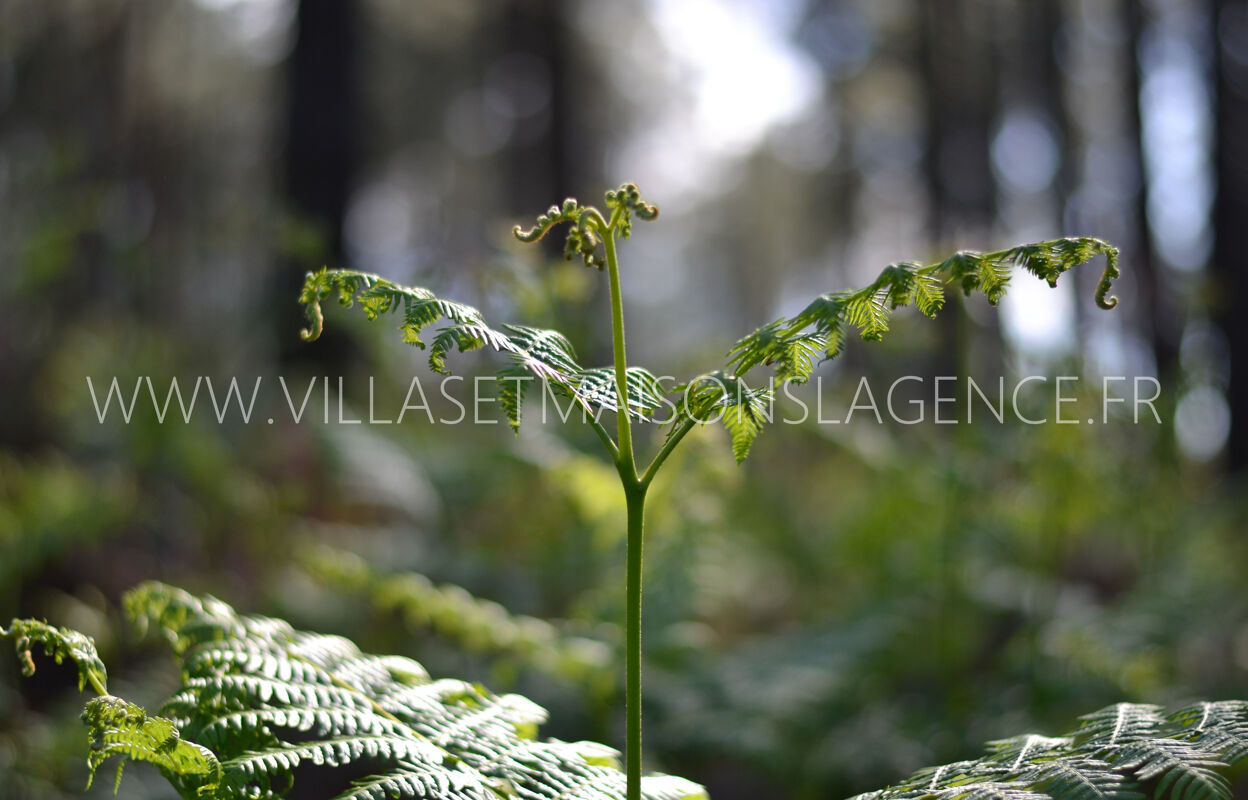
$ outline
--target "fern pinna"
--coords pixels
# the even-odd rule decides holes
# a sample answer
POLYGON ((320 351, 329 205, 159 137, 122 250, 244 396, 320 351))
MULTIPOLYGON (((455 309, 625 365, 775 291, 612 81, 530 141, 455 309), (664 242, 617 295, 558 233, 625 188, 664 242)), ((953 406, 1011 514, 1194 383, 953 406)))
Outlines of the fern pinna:
MULTIPOLYGON (((300 796, 360 800, 411 798, 479 800, 503 797, 566 799, 617 798, 624 795, 625 778, 613 749, 593 742, 538 741, 537 732, 546 710, 518 694, 495 695, 478 685, 455 679, 432 680, 420 664, 405 657, 367 655, 343 637, 298 632, 281 619, 238 615, 228 604, 157 583, 146 583, 126 594, 125 610, 141 627, 158 630, 181 661, 181 685, 156 716, 123 699, 104 694, 89 701, 82 716, 89 729, 91 774, 109 759, 118 756, 117 786, 126 761, 146 761, 157 767, 184 798, 280 798, 295 789, 300 796)), ((56 657, 74 659, 87 682, 103 693, 107 676, 90 640, 81 634, 30 620, 15 620, 11 629, 0 633, 15 640, 25 670, 33 671, 32 649, 39 644, 56 657)), ((642 780, 643 795, 653 800, 705 797, 700 786, 678 777, 655 775, 642 780)))
POLYGON ((536 379, 578 404, 617 469, 626 503, 626 763, 628 800, 640 799, 641 753, 641 626, 644 513, 647 490, 668 457, 694 427, 713 421, 722 423, 731 436, 733 454, 740 463, 770 417, 772 384, 751 386, 745 377, 755 366, 772 365, 777 380, 804 383, 819 363, 841 354, 849 327, 857 328, 864 340, 878 340, 887 331, 891 310, 911 303, 931 317, 943 306, 945 285, 951 282, 968 294, 979 289, 993 305, 1002 297, 1015 267, 1022 268, 1054 285, 1063 272, 1101 254, 1106 264, 1094 298, 1099 307, 1111 310, 1118 300, 1108 294, 1118 273, 1118 250, 1100 240, 1088 237, 1056 239, 987 253, 963 251, 933 265, 905 262, 890 265, 867 288, 823 294, 793 317, 777 319, 738 341, 727 353, 727 366, 668 389, 653 373, 628 363, 617 241, 631 236, 633 219, 656 220, 660 209, 642 198, 635 184, 625 184, 605 194, 605 212, 571 198, 547 210, 528 231, 516 226, 513 232, 522 242, 538 241, 558 225, 568 225, 563 256, 607 273, 611 314, 613 365, 586 369, 577 362, 573 347, 560 332, 515 325, 491 328, 477 309, 438 297, 429 289, 400 286, 375 275, 348 270, 309 272, 300 296, 310 324, 301 334, 308 341, 318 338, 324 323, 321 303, 334 295, 344 306, 358 303, 371 320, 392 312, 401 312, 400 330, 405 341, 423 348, 425 328, 443 322, 429 345, 429 367, 445 373, 447 354, 490 347, 505 354, 509 363, 498 372, 500 401, 514 429, 520 425, 526 387, 536 379), (641 466, 634 451, 633 422, 650 422, 666 428, 665 439, 647 465, 641 466), (598 419, 603 410, 617 412, 615 437, 598 419))

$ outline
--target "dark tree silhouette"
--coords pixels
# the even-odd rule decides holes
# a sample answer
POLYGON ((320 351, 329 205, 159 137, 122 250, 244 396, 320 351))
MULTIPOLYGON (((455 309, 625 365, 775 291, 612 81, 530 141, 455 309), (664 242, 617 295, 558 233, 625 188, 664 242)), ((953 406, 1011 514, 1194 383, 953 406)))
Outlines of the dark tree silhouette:
MULTIPOLYGON (((331 265, 342 265, 344 253, 343 225, 357 161, 359 116, 358 99, 358 4, 335 0, 300 0, 297 15, 297 40, 288 64, 288 101, 285 156, 285 193, 289 209, 298 224, 310 225, 323 240, 322 258, 331 265)), ((309 357, 295 333, 303 323, 301 313, 288 299, 296 294, 309 265, 299 257, 289 259, 279 271, 274 290, 276 334, 282 360, 309 357)))
POLYGON ((1244 273, 1248 248, 1248 7, 1236 0, 1215 0, 1217 43, 1215 48, 1217 109, 1216 164, 1218 183, 1214 214, 1215 241, 1213 254, 1215 313, 1229 345, 1230 377, 1227 393, 1231 412, 1231 429, 1227 448, 1229 469, 1241 472, 1248 464, 1248 318, 1244 310, 1248 305, 1248 277, 1244 273))

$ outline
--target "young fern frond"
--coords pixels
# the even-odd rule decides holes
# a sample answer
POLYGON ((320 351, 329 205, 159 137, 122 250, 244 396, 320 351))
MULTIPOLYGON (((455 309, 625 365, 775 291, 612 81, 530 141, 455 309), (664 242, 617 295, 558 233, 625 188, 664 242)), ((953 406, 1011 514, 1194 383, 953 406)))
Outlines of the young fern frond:
POLYGON ((73 661, 78 671, 78 686, 80 691, 89 683, 98 694, 107 694, 107 669, 97 653, 93 638, 74 630, 52 626, 42 621, 30 619, 13 619, 7 630, 0 625, 0 639, 12 638, 23 675, 29 677, 35 673, 35 664, 32 650, 37 645, 41 645, 44 652, 59 664, 67 658, 73 661))
MULTIPOLYGON (((325 269, 309 274, 301 295, 310 325, 301 333, 306 340, 318 338, 323 328, 322 302, 333 295, 347 307, 357 302, 371 321, 387 313, 403 311, 403 320, 400 327, 404 341, 424 349, 423 330, 443 319, 451 323, 439 328, 432 341, 428 360, 430 368, 441 374, 449 374, 446 358, 454 349, 464 354, 487 346, 504 354, 509 363, 496 371, 500 403, 513 429, 520 426, 525 390, 534 379, 543 381, 553 390, 579 404, 595 421, 599 410, 617 411, 619 406, 613 391, 602 392, 601 375, 610 368, 585 369, 578 364, 572 344, 558 331, 511 324, 503 325, 501 330, 489 326, 475 307, 435 297, 428 289, 399 286, 370 273, 325 269)), ((629 415, 638 420, 645 419, 664 403, 656 378, 645 370, 635 369, 629 373, 629 415)))
MULTIPOLYGON (((994 306, 1003 295, 1016 265, 1054 285, 1061 274, 1097 255, 1105 255, 1106 265, 1095 295, 1099 307, 1110 310, 1118 299, 1107 295, 1119 273, 1117 249, 1098 239, 1083 236, 1029 244, 990 253, 961 251, 940 262, 925 266, 910 261, 887 266, 873 283, 859 290, 830 293, 817 298, 795 316, 770 322, 737 342, 728 352, 727 365, 739 379, 759 365, 773 365, 778 382, 805 383, 821 361, 834 359, 844 351, 847 327, 856 327, 864 341, 879 341, 888 330, 892 310, 914 303, 926 316, 933 317, 944 304, 944 286, 952 282, 968 294, 979 289, 994 306)), ((734 456, 743 461, 758 430, 743 423, 739 414, 725 414, 722 419, 732 436, 734 456)), ((721 400, 726 400, 728 389, 722 380, 714 382, 725 387, 721 400)))
POLYGON ((945 284, 957 284, 967 295, 979 289, 994 306, 1005 293, 1013 267, 1020 266, 1054 286, 1061 273, 1098 255, 1105 255, 1106 263, 1095 299, 1100 308, 1114 308, 1118 299, 1107 294, 1119 274, 1117 249, 1097 238, 1077 237, 1028 244, 990 253, 961 251, 940 262, 925 266, 912 262, 901 262, 886 267, 875 281, 862 289, 821 295, 795 316, 778 320, 739 340, 729 352, 729 363, 741 376, 756 365, 776 363, 778 379, 800 382, 810 376, 809 368, 789 355, 797 346, 811 360, 811 343, 821 341, 826 359, 834 358, 841 350, 845 325, 856 327, 864 340, 878 340, 888 331, 890 311, 914 303, 926 316, 934 316, 943 305, 945 284))

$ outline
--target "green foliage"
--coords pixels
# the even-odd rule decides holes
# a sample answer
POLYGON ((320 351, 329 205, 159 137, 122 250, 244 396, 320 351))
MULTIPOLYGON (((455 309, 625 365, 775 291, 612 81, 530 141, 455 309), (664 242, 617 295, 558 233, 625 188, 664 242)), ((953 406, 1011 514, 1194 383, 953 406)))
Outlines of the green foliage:
MULTIPOLYGON (((309 274, 300 299, 307 310, 310 327, 301 333, 306 340, 315 340, 323 329, 322 301, 335 295, 344 306, 358 303, 370 320, 392 312, 402 312, 401 334, 405 342, 424 349, 421 331, 444 318, 450 323, 437 331, 430 347, 429 366, 438 373, 447 374, 446 357, 451 351, 468 352, 487 347, 503 353, 510 363, 496 372, 500 387, 500 402, 513 428, 520 426, 522 397, 529 383, 536 379, 579 404, 587 415, 595 415, 601 410, 614 412, 620 408, 609 382, 610 368, 586 369, 579 365, 572 345, 559 331, 507 324, 501 330, 490 327, 476 308, 438 298, 426 289, 400 286, 374 275, 346 270, 323 270, 309 274)), ((628 371, 628 409, 635 418, 646 418, 662 405, 657 378, 644 369, 634 367, 628 371)))
MULTIPOLYGON (((181 685, 156 717, 120 698, 105 695, 90 700, 82 717, 90 732, 89 766, 92 774, 111 756, 154 764, 185 798, 277 798, 297 786, 317 785, 326 797, 355 800, 391 798, 486 798, 516 795, 530 798, 619 797, 626 783, 612 749, 591 742, 538 741, 537 728, 547 717, 544 709, 520 695, 494 695, 479 685, 452 679, 432 680, 420 664, 404 657, 366 655, 345 638, 299 632, 280 619, 239 615, 225 603, 157 583, 144 583, 125 596, 126 611, 141 627, 158 630, 181 660, 181 685)), ((642 780, 643 796, 655 800, 702 797, 701 787, 680 778, 658 775, 642 780)), ((54 642, 74 641, 73 634, 20 620, 13 626, 54 642)), ((78 646, 65 654, 89 663, 94 654, 78 646)))
POLYGON ((435 585, 420 573, 385 574, 375 570, 353 553, 324 546, 298 555, 300 564, 339 595, 363 594, 378 614, 393 614, 402 620, 406 629, 418 634, 431 630, 452 641, 468 652, 483 653, 537 669, 543 673, 599 691, 615 685, 611 670, 613 649, 603 641, 567 634, 550 622, 530 616, 510 614, 501 604, 481 599, 455 585, 435 585))
POLYGON ((67 658, 73 661, 78 671, 78 683, 80 691, 89 683, 98 694, 106 694, 107 671, 95 648, 95 644, 91 637, 74 630, 52 626, 43 621, 28 619, 13 619, 7 630, 0 626, 0 638, 13 638, 22 673, 28 677, 36 673, 32 650, 37 645, 41 645, 44 652, 60 664, 67 658))
POLYGON ((89 700, 81 718, 88 728, 90 740, 88 762, 90 773, 88 789, 97 769, 110 757, 119 756, 114 785, 114 793, 119 789, 126 761, 141 761, 153 764, 172 782, 180 787, 188 785, 217 786, 221 780, 221 766, 214 754, 204 746, 182 739, 176 725, 168 719, 149 716, 144 709, 118 697, 103 695, 89 700))
MULTIPOLYGON (((748 387, 742 379, 754 366, 772 365, 777 381, 805 382, 819 364, 843 353, 847 327, 857 328, 865 341, 878 341, 888 330, 892 310, 912 304, 930 318, 944 305, 944 286, 954 284, 968 295, 978 289, 995 306, 1004 295, 1014 268, 1019 267, 1055 286, 1060 274, 1101 254, 1106 264, 1094 298, 1100 308, 1113 309, 1118 299, 1108 294, 1119 274, 1117 248, 1092 237, 1072 237, 1027 244, 988 253, 964 250, 936 263, 899 262, 886 267, 875 281, 862 289, 823 294, 793 317, 777 319, 736 342, 727 353, 727 370, 711 372, 674 388, 670 398, 651 372, 617 363, 627 376, 626 402, 633 420, 654 420, 668 427, 668 436, 678 441, 691 426, 719 420, 729 432, 736 461, 743 461, 768 418, 761 412, 771 401, 770 389, 748 387), (654 413, 665 406, 676 410, 666 417, 654 413)), ((519 427, 525 384, 530 377, 540 379, 578 402, 588 414, 620 409, 620 394, 610 385, 611 367, 588 371, 577 364, 572 345, 559 332, 506 324, 501 331, 489 327, 475 308, 438 298, 429 289, 400 286, 368 273, 326 269, 308 274, 300 297, 310 324, 302 333, 305 340, 316 340, 323 328, 322 301, 334 295, 347 307, 357 302, 370 319, 401 310, 403 340, 423 348, 422 329, 443 319, 449 322, 436 333, 428 362, 438 372, 446 372, 446 356, 453 348, 464 353, 487 346, 506 354, 511 363, 497 373, 502 386, 500 401, 513 428, 519 427)), ((636 185, 627 184, 606 193, 607 216, 570 198, 550 208, 530 230, 514 229, 515 236, 526 243, 539 240, 559 224, 569 224, 564 257, 581 256, 587 266, 604 269, 614 255, 613 236, 629 237, 632 214, 648 221, 657 217, 659 208, 642 200, 636 185)), ((622 320, 615 326, 622 339, 622 320)))
POLYGON ((963 251, 929 267, 909 262, 890 265, 868 288, 822 295, 795 317, 775 321, 737 342, 728 353, 730 371, 716 371, 674 388, 682 395, 677 403, 664 398, 658 379, 627 364, 621 282, 615 239, 630 236, 632 215, 654 220, 659 208, 642 200, 636 185, 626 184, 606 194, 607 216, 570 198, 540 217, 533 229, 512 231, 522 241, 535 242, 561 223, 570 225, 563 254, 569 259, 579 254, 586 265, 608 272, 614 365, 601 371, 600 392, 586 392, 587 372, 576 364, 570 343, 558 332, 505 325, 505 333, 488 328, 475 309, 437 299, 428 289, 399 287, 373 275, 344 271, 309 273, 301 295, 310 324, 303 338, 316 339, 324 323, 320 303, 335 292, 344 305, 359 301, 369 319, 402 308, 404 340, 422 347, 419 331, 442 318, 451 321, 437 333, 429 364, 436 370, 445 370, 445 355, 453 346, 464 353, 488 345, 507 354, 511 363, 498 377, 515 385, 500 400, 514 429, 519 426, 523 396, 521 380, 532 375, 579 401, 618 471, 626 501, 627 556, 626 593, 626 693, 628 798, 639 798, 641 731, 641 622, 642 551, 646 492, 659 469, 692 427, 718 419, 731 435, 733 455, 740 464, 770 417, 771 388, 750 388, 743 377, 759 364, 775 364, 780 381, 805 381, 820 361, 836 357, 843 349, 846 326, 857 327, 865 340, 879 340, 888 329, 890 311, 913 302, 931 316, 943 305, 943 284, 956 282, 967 295, 978 288, 994 305, 1002 297, 1014 267, 1019 265, 1053 285, 1064 271, 1102 253, 1107 261, 1095 298, 1105 310, 1117 305, 1107 294, 1117 273, 1117 249, 1095 238, 1069 238, 1026 245, 990 253, 963 251), (648 465, 639 470, 633 444, 632 421, 649 419, 664 404, 676 410, 660 423, 668 426, 667 437, 648 465), (615 438, 597 421, 596 411, 609 408, 612 395, 618 412, 615 438))
POLYGON ((894 787, 858 796, 857 800, 900 800, 904 798, 933 798, 979 800, 1137 800, 1148 797, 1176 800, 1231 800, 1230 784, 1222 773, 1248 756, 1248 702, 1238 701, 1198 703, 1165 716, 1157 706, 1121 703, 1082 717, 1081 727, 1066 736, 1054 738, 1030 734, 990 743, 985 757, 922 770, 894 787))
MULTIPOLYGON (((104 694, 87 702, 82 718, 89 731, 91 775, 114 755, 119 758, 115 787, 128 761, 150 762, 185 798, 277 798, 308 782, 339 800, 380 800, 384 798, 621 797, 625 785, 614 751, 599 744, 536 740, 545 711, 520 695, 494 695, 478 685, 452 679, 431 680, 419 663, 402 657, 365 655, 345 638, 298 632, 279 619, 239 615, 219 600, 148 582, 127 595, 125 606, 139 624, 158 629, 181 659, 181 685, 157 717, 123 699, 104 694)), ((1195 703, 1165 716, 1157 706, 1121 703, 1084 716, 1078 729, 1060 738, 1029 734, 989 743, 984 757, 921 770, 896 786, 858 796, 855 800, 1145 800, 1232 800, 1226 772, 1248 756, 1248 701, 1195 703)), ((18 619, 5 635, 20 630, 84 665, 99 662, 81 634, 18 619)), ((699 786, 679 778, 652 775, 641 782, 642 796, 656 800, 705 797, 699 786)))
POLYGON ((994 306, 1003 297, 1014 267, 1020 267, 1054 286, 1062 273, 1098 255, 1105 255, 1106 265, 1096 292, 1096 302, 1103 309, 1113 309, 1118 299, 1107 295, 1118 273, 1118 250, 1101 240, 1081 236, 1027 244, 989 253, 961 251, 940 262, 924 266, 914 262, 900 262, 886 267, 873 283, 861 289, 821 295, 795 316, 776 320, 737 342, 729 353, 729 363, 740 376, 759 364, 774 364, 778 380, 806 381, 819 361, 836 357, 844 350, 846 325, 857 328, 864 340, 877 341, 889 330, 890 311, 914 303, 925 316, 934 317, 944 303, 944 286, 956 284, 968 295, 979 289, 994 306))

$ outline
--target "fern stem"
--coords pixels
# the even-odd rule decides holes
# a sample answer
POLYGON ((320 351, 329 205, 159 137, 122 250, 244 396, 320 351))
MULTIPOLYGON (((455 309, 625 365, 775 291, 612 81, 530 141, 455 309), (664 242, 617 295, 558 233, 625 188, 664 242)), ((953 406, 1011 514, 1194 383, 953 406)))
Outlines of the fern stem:
POLYGON ((663 464, 683 439, 695 426, 695 422, 691 420, 684 423, 677 429, 670 434, 662 447, 656 454, 640 479, 642 489, 648 488, 663 464))
POLYGON ((643 526, 646 486, 638 478, 628 406, 626 348, 620 275, 615 243, 616 226, 621 212, 618 208, 602 232, 605 257, 609 280, 612 320, 614 372, 619 409, 617 413, 618 434, 617 439, 618 450, 614 455, 626 500, 627 544, 626 611, 626 736, 625 756, 627 800, 641 800, 642 739, 641 712, 642 687, 641 676, 641 635, 643 526))
POLYGON ((642 485, 625 488, 627 516, 626 657, 626 745, 625 752, 627 788, 626 793, 627 800, 641 800, 642 735, 641 624, 642 598, 642 560, 644 531, 644 509, 646 490, 642 485))
POLYGON ((618 449, 616 460, 626 491, 638 482, 631 433, 631 423, 628 411, 627 376, 627 365, 623 311, 619 268, 613 229, 609 228, 603 232, 603 242, 609 276, 612 322, 614 368, 619 409, 617 413, 618 435, 617 439, 618 449))
POLYGON ((592 409, 587 407, 585 410, 585 419, 598 436, 609 456, 612 460, 618 462, 619 456, 619 450, 615 442, 611 439, 609 434, 605 428, 596 418, 592 409))

